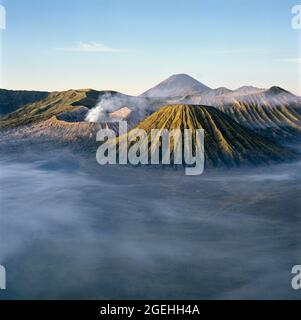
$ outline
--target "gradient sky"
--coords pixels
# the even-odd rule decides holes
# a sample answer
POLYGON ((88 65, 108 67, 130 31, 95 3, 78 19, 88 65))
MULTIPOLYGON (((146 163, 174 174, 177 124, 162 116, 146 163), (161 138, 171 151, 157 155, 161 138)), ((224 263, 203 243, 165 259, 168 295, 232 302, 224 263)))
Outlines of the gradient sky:
POLYGON ((294 0, 104 0, 0 0, 7 10, 7 29, 1 32, 2 70, 2 87, 14 89, 61 90, 72 88, 112 89, 131 94, 139 94, 160 81, 175 73, 187 73, 211 87, 225 86, 234 89, 243 85, 254 85, 260 87, 268 87, 278 85, 301 95, 299 79, 300 55, 299 49, 301 31, 292 29, 291 24, 292 14, 290 9, 300 1, 294 0))

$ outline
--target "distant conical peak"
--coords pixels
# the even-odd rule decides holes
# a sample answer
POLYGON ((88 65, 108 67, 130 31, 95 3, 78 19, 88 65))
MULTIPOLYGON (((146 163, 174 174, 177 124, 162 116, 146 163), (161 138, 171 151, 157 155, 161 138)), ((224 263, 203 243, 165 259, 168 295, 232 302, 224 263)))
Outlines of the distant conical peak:
POLYGON ((182 78, 191 79, 195 81, 198 81, 189 75, 184 73, 178 73, 180 74, 175 74, 170 76, 170 77, 165 80, 166 82, 169 79, 180 79, 182 78))
POLYGON ((277 94, 282 93, 291 94, 290 92, 278 86, 272 86, 271 88, 267 90, 267 93, 277 94))
POLYGON ((183 73, 184 74, 176 74, 169 77, 161 82, 157 85, 143 93, 141 96, 148 97, 158 98, 167 97, 171 98, 172 97, 176 97, 194 94, 198 94, 211 89, 192 77, 188 75, 183 73))

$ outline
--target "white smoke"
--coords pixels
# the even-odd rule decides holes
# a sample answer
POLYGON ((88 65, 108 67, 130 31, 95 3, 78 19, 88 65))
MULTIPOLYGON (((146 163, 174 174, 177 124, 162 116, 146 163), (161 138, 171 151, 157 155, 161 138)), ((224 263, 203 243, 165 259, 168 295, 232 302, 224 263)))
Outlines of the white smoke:
POLYGON ((126 102, 124 97, 126 97, 120 94, 105 93, 99 97, 98 101, 95 107, 90 110, 87 115, 85 120, 89 122, 100 122, 104 121, 108 117, 108 113, 113 112, 121 108, 126 102))
POLYGON ((110 118, 110 113, 120 110, 122 108, 127 108, 131 110, 131 119, 135 122, 139 122, 145 118, 160 107, 169 103, 169 100, 159 99, 153 99, 142 97, 137 97, 124 95, 120 93, 112 93, 108 92, 100 95, 96 106, 89 111, 85 119, 86 121, 91 122, 105 122, 116 121, 116 119, 110 118))

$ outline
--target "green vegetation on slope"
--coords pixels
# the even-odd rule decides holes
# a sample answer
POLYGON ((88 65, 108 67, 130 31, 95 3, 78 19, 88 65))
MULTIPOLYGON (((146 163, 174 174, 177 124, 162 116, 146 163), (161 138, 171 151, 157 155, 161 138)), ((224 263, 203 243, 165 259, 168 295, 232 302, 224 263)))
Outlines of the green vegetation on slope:
POLYGON ((0 116, 2 116, 15 111, 19 108, 25 105, 36 102, 40 100, 44 99, 48 96, 49 92, 29 91, 25 91, 17 90, 19 91, 12 90, 0 89, 0 116))
POLYGON ((267 137, 277 140, 284 140, 300 139, 301 135, 301 115, 295 107, 283 105, 271 106, 269 104, 265 105, 252 104, 244 102, 235 102, 231 106, 221 107, 219 109, 244 126, 253 130, 267 137))
MULTIPOLYGON (((82 90, 70 90, 62 92, 52 92, 44 99, 25 106, 12 113, 11 113, 0 119, 0 128, 11 128, 46 120, 53 116, 58 115, 64 112, 73 111, 77 110, 80 106, 84 106, 88 108, 93 108, 96 104, 100 95, 103 94, 108 93, 108 91, 101 91, 101 92, 89 89, 84 89, 82 90)), ((115 93, 110 91, 113 95, 115 93)))
MULTIPOLYGON (((223 165, 230 166, 238 166, 244 163, 255 164, 264 163, 268 163, 272 161, 283 161, 292 159, 296 155, 291 150, 284 148, 244 127, 214 107, 210 107, 197 105, 170 105, 162 108, 137 125, 137 128, 144 129, 147 133, 149 142, 152 128, 161 130, 166 129, 170 130, 175 129, 192 129, 193 134, 196 129, 205 129, 205 157, 207 165, 219 166, 223 165)), ((149 154, 152 152, 149 144, 149 154)), ((125 138, 121 136, 119 139, 125 138)))

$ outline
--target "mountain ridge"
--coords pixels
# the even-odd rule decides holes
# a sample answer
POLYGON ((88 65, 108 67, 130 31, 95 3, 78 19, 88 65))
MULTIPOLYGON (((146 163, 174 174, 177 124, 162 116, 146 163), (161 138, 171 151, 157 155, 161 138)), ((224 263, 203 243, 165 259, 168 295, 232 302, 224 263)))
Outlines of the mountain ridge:
MULTIPOLYGON (((242 126, 231 118, 214 107, 198 105, 178 104, 164 106, 137 125, 134 129, 142 129, 146 131, 149 142, 152 128, 160 130, 166 129, 170 130, 175 129, 191 129, 193 133, 197 129, 205 129, 205 154, 206 162, 214 167, 225 166, 229 167, 238 166, 245 164, 257 164, 283 161, 295 158, 294 152, 275 143, 242 126)), ((118 145, 122 139, 127 138, 128 133, 126 136, 121 136, 117 141, 118 145)), ((149 146, 149 154, 151 154, 151 147, 149 146)))
MULTIPOLYGON (((92 89, 83 89, 51 92, 43 99, 26 105, 13 112, 2 116, 0 120, 0 129, 19 127, 46 120, 54 116, 69 122, 78 122, 87 120, 87 114, 92 122, 113 122, 119 119, 129 121, 129 127, 132 127, 164 105, 173 104, 189 104, 214 106, 245 127, 274 140, 292 141, 301 139, 301 98, 278 86, 274 86, 268 89, 262 89, 251 86, 244 86, 232 91, 224 86, 214 89, 209 88, 195 95, 188 95, 181 97, 165 98, 137 97, 125 95, 114 90, 99 91, 92 89), (96 115, 91 117, 92 110, 96 115), (100 111, 104 115, 99 115, 100 111)), ((197 81, 189 76, 182 74, 170 77, 187 77, 197 81)))
POLYGON ((83 107, 90 109, 94 108, 101 96, 108 94, 112 96, 119 95, 124 95, 118 92, 110 90, 104 91, 99 91, 92 89, 79 89, 75 90, 71 89, 63 92, 58 91, 50 92, 45 99, 37 101, 31 104, 26 105, 19 109, 2 117, 0 120, 0 129, 25 125, 32 123, 49 119, 53 116, 68 112, 73 112, 83 107))
POLYGON ((210 92, 202 95, 183 97, 181 103, 212 105, 225 113, 244 126, 253 130, 267 137, 275 139, 287 139, 292 140, 301 138, 301 98, 282 88, 274 86, 266 90, 259 90, 250 94, 238 94, 234 92, 219 96, 215 96, 210 92))
POLYGON ((45 98, 49 95, 49 92, 45 91, 40 91, 20 90, 16 90, 0 89, 0 116, 3 116, 10 113, 15 111, 20 108, 28 104, 33 103, 37 101, 39 101, 45 98))

